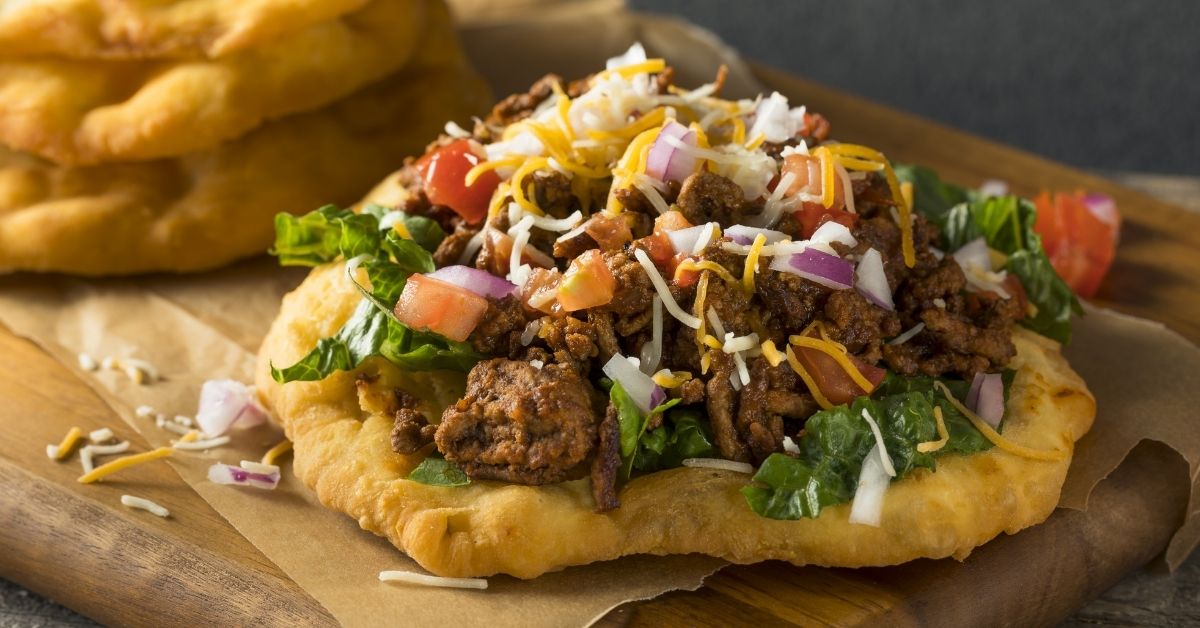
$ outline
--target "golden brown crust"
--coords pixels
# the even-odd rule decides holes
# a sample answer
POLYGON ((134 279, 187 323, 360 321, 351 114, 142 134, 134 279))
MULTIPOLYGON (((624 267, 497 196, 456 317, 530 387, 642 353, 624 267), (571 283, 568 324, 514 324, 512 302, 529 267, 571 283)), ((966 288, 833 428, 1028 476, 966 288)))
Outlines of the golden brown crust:
POLYGON ((269 120, 293 113, 309 111, 338 100, 404 66, 413 55, 416 45, 436 14, 433 0, 374 0, 362 10, 285 35, 255 47, 214 59, 92 61, 51 58, 8 59, 0 63, 0 143, 14 150, 29 152, 61 164, 85 165, 117 161, 137 161, 176 156, 208 148, 242 135, 269 120))
MULTIPOLYGON (((478 77, 464 66, 455 38, 438 36, 442 44, 426 51, 429 60, 322 110, 281 119, 214 150, 152 162, 81 167, 57 166, 33 157, 0 150, 0 272, 15 270, 55 271, 89 275, 121 274, 152 271, 192 271, 215 267, 266 250, 273 238, 273 216, 280 211, 305 212, 326 203, 349 204, 405 156, 419 151, 448 119, 462 120, 486 107, 487 91, 478 77)), ((443 33, 451 28, 448 19, 442 19, 443 33)))
POLYGON ((0 16, 0 53, 3 57, 49 55, 76 58, 145 58, 175 56, 218 56, 240 50, 281 34, 333 19, 340 15, 360 8, 369 0, 176 0, 172 2, 106 2, 102 0, 33 0, 18 3, 9 2, 0 16))
MULTIPOLYGON (((920 470, 888 488, 880 528, 847 523, 849 504, 825 509, 817 519, 778 521, 760 518, 749 509, 739 491, 749 476, 722 471, 681 468, 637 478, 620 490, 621 507, 604 515, 594 513, 587 479, 539 487, 480 482, 461 488, 436 488, 403 479, 420 457, 395 454, 389 447, 390 418, 361 410, 355 392, 355 373, 339 373, 321 382, 276 384, 269 377, 268 361, 287 365, 305 354, 319 338, 332 334, 350 314, 359 297, 345 279, 340 264, 317 268, 297 290, 287 296, 261 350, 257 383, 295 445, 295 471, 325 505, 351 515, 365 529, 385 537, 430 571, 443 576, 481 576, 505 572, 525 579, 569 566, 637 554, 708 553, 740 564, 778 558, 795 563, 849 567, 896 564, 922 557, 959 559, 1002 532, 1012 533, 1045 520, 1055 507, 1070 460, 1046 462, 1028 460, 994 449, 972 456, 941 456, 936 472, 920 470)), ((1013 337, 1018 349, 1004 436, 1032 448, 1069 450, 1091 425, 1095 404, 1083 381, 1070 369, 1054 342, 1020 329, 1013 337)), ((455 379, 444 374, 402 373, 382 361, 371 361, 358 371, 405 382, 406 389, 425 391, 433 403, 449 403, 455 390, 441 387, 455 379)))

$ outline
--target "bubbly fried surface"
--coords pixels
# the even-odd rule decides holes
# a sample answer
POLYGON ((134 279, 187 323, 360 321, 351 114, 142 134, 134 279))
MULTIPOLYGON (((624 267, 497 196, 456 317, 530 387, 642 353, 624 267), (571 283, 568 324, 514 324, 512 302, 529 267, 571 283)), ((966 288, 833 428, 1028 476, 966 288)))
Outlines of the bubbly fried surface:
MULTIPOLYGON (((466 487, 444 489, 403 479, 422 457, 394 454, 388 440, 393 418, 362 409, 354 385, 358 374, 377 375, 425 398, 431 407, 448 405, 461 391, 461 375, 402 373, 385 361, 369 361, 356 372, 336 374, 322 381, 276 384, 270 377, 268 363, 290 364, 309 351, 320 338, 333 334, 350 315, 360 297, 345 277, 341 263, 316 268, 306 281, 286 298, 260 352, 257 382, 295 446, 295 471, 325 505, 351 515, 365 529, 385 537, 431 572, 444 576, 484 576, 503 572, 525 579, 570 566, 635 554, 708 553, 740 564, 779 558, 797 564, 852 567, 896 564, 923 557, 960 559, 1002 532, 1012 533, 1045 520, 1055 508, 1070 460, 1042 462, 1017 457, 995 448, 972 456, 940 456, 935 473, 921 468, 888 488, 880 528, 848 523, 850 504, 828 508, 816 519, 777 521, 759 517, 750 510, 739 491, 750 480, 747 475, 707 469, 680 468, 636 478, 620 490, 621 507, 605 514, 594 514, 588 479, 536 487, 477 481, 466 487)), ((1004 437, 1033 448, 1070 450, 1091 425, 1096 403, 1081 379, 1071 370, 1054 342, 1022 329, 1013 334, 1018 353, 1011 367, 1017 370, 1005 421, 1004 437)))
POLYGON ((257 46, 214 59, 97 61, 49 58, 7 59, 0 63, 0 143, 14 150, 30 152, 62 164, 79 165, 170 157, 206 149, 242 135, 270 119, 323 107, 403 67, 411 59, 421 37, 441 15, 432 0, 375 0, 359 11, 270 40, 257 46))
POLYGON ((50 55, 77 58, 146 58, 170 56, 219 56, 243 49, 280 34, 330 20, 361 7, 369 0, 177 0, 170 2, 150 0, 29 0, 5 2, 0 15, 0 56, 50 55))
MULTIPOLYGON (((453 36, 422 54, 431 59, 319 111, 284 118, 210 151, 143 163, 76 167, 57 166, 25 155, 0 151, 0 270, 57 271, 88 275, 120 274, 153 271, 191 271, 215 267, 268 249, 273 237, 273 216, 280 211, 306 212, 326 203, 349 203, 409 154, 420 151, 428 137, 435 135, 447 119, 463 120, 486 107, 488 93, 478 76, 466 67, 453 36)), ((452 27, 445 19, 439 38, 452 27)))

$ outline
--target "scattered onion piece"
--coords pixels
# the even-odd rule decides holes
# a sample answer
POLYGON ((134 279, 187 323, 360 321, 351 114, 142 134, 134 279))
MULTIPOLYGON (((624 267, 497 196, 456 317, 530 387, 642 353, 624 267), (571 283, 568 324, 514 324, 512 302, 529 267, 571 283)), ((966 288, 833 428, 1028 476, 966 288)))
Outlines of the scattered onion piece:
POLYGON ((885 456, 878 441, 868 453, 863 462, 848 521, 853 523, 879 527, 882 513, 883 498, 892 478, 885 467, 885 456))
POLYGON ((647 414, 665 399, 665 392, 654 382, 652 378, 644 373, 627 358, 619 354, 614 354, 602 369, 604 373, 615 382, 619 383, 628 396, 632 399, 642 413, 647 414))
POLYGON ((209 468, 208 475, 209 481, 218 484, 248 486, 256 488, 270 490, 276 488, 280 480, 280 474, 277 466, 275 471, 271 473, 258 472, 222 463, 215 463, 209 468))
POLYGON ((399 582, 423 586, 451 588, 486 590, 488 586, 488 580, 479 578, 453 578, 434 576, 405 571, 391 570, 393 571, 381 571, 378 577, 381 582, 399 582))
POLYGON ((496 299, 501 299, 515 293, 517 286, 512 283, 483 270, 463 265, 454 265, 440 268, 429 274, 427 276, 467 289, 481 296, 496 299))
POLYGON ((895 309, 892 292, 887 280, 880 253, 875 248, 869 248, 863 255, 857 267, 856 273, 855 286, 862 295, 876 305, 891 312, 895 309))
POLYGON ((266 412, 255 398, 253 388, 233 380, 206 380, 201 389, 196 420, 204 434, 210 437, 216 437, 224 434, 235 425, 239 427, 251 427, 259 424, 266 420, 267 416, 266 412))

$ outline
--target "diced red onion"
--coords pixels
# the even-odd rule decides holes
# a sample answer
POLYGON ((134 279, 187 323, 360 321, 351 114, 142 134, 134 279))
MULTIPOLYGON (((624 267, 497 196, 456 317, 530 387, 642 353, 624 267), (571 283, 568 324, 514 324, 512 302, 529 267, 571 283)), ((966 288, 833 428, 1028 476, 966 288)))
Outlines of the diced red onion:
POLYGON ((681 181, 694 171, 697 158, 688 151, 681 150, 672 145, 666 138, 671 137, 689 146, 696 146, 696 133, 679 123, 672 121, 664 127, 648 153, 646 165, 646 174, 662 181, 681 181))
POLYGON ((975 411, 978 416, 994 428, 998 427, 1003 416, 1004 411, 1003 383, 1001 374, 987 374, 983 376, 978 393, 975 411))
POLYGON ((953 253, 953 257, 958 264, 965 270, 975 267, 985 271, 991 271, 991 261, 988 247, 984 238, 980 237, 969 242, 953 253))
POLYGON ((665 392, 648 376, 635 366, 625 357, 619 354, 614 354, 602 369, 605 374, 615 382, 619 383, 625 391, 643 413, 648 413, 665 400, 665 392))
POLYGON ((675 252, 677 253, 691 254, 696 244, 706 229, 710 228, 708 224, 704 224, 696 226, 667 232, 668 239, 669 239, 675 252))
POLYGON ((817 243, 830 244, 836 242, 849 247, 857 246, 857 241, 853 236, 847 227, 834 221, 828 221, 817 228, 809 239, 809 242, 816 244, 817 243))
POLYGON ((196 419, 199 426, 207 437, 216 437, 225 433, 235 425, 242 427, 251 427, 266 421, 267 413, 257 402, 252 388, 234 380, 209 380, 204 383, 201 389, 196 419))
POLYGON ((964 400, 964 405, 973 411, 976 409, 979 395, 979 391, 983 381, 985 373, 977 372, 974 377, 965 399, 964 400))
POLYGON ((758 234, 763 234, 766 238, 766 244, 772 244, 787 239, 788 235, 778 231, 741 225, 734 225, 724 230, 724 234, 731 237, 735 243, 746 245, 750 245, 758 234))
POLYGON ((881 256, 877 250, 870 248, 864 254, 857 267, 855 285, 859 292, 874 304, 889 311, 894 311, 893 296, 885 274, 881 256))
POLYGON ((770 266, 771 269, 792 273, 819 284, 836 290, 849 289, 854 281, 854 273, 852 265, 839 257, 813 248, 808 248, 803 251, 789 256, 775 256, 770 266))
POLYGON ((269 473, 261 473, 222 463, 216 463, 209 468, 208 475, 209 481, 217 484, 238 485, 270 490, 276 488, 280 480, 279 472, 269 473))
POLYGON ((486 271, 462 265, 455 265, 440 268, 426 275, 428 276, 464 288, 481 296, 500 299, 513 294, 516 290, 516 285, 504 279, 491 274, 486 271))
POLYGON ((1115 228, 1119 227, 1120 219, 1115 202, 1111 197, 1098 193, 1089 193, 1084 195, 1082 201, 1089 211, 1097 218, 1106 224, 1115 228))
POLYGON ((979 190, 980 194, 985 198, 998 197, 1007 195, 1009 191, 1008 185, 1005 181, 994 179, 990 179, 985 181, 980 185, 979 190))
POLYGON ((863 462, 848 521, 852 523, 867 525, 876 527, 880 525, 884 495, 892 479, 885 470, 879 445, 875 444, 869 452, 863 462))

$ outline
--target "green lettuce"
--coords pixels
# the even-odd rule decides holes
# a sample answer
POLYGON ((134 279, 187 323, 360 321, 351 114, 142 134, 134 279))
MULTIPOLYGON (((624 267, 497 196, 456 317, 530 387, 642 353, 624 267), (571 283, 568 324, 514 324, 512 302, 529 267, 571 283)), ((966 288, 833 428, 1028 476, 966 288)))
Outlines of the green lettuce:
MULTIPOLYGON (((883 436, 884 444, 897 473, 896 479, 903 478, 917 468, 935 469, 936 459, 940 455, 976 453, 992 446, 933 386, 934 378, 906 378, 892 375, 880 386, 875 398, 862 396, 851 403, 818 412, 808 419, 803 436, 797 439, 800 455, 771 454, 754 475, 754 484, 743 488, 742 492, 751 508, 759 515, 774 519, 794 519, 818 516, 822 508, 848 502, 853 498, 864 459, 876 442, 870 427, 862 415, 864 408, 875 419, 883 436), (934 406, 941 407, 949 436, 949 442, 936 453, 920 453, 917 444, 938 439, 934 414, 934 406)), ((965 396, 969 384, 944 380, 956 396, 965 396)))
POLYGON ((464 486, 470 484, 470 478, 459 468, 453 463, 439 456, 432 455, 427 457, 415 468, 408 474, 408 479, 424 484, 436 486, 451 487, 464 486))
POLYGON ((644 433, 638 443, 638 448, 634 455, 633 468, 639 471, 649 472, 681 466, 683 459, 713 457, 715 452, 711 430, 703 413, 696 408, 676 408, 665 413, 663 422, 659 427, 644 433))
POLYGON ((1007 255, 1008 259, 1004 268, 1018 277, 1030 302, 1036 307, 1036 315, 1023 319, 1020 324, 1040 334, 1065 344, 1070 340, 1072 315, 1082 315, 1082 308, 1076 296, 1055 271, 1044 251, 1040 235, 1034 229, 1037 215, 1033 202, 1014 196, 986 197, 942 181, 930 169, 912 166, 899 166, 897 170, 897 177, 914 184, 914 209, 939 227, 944 245, 948 251, 953 251, 979 237, 984 237, 989 247, 1007 255))
POLYGON ((618 416, 621 468, 621 478, 627 480, 631 475, 639 449, 647 433, 647 427, 651 418, 681 403, 679 399, 669 400, 653 409, 648 414, 643 414, 632 399, 618 382, 612 382, 609 389, 610 401, 617 410, 618 416))

